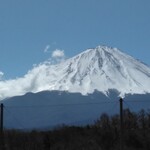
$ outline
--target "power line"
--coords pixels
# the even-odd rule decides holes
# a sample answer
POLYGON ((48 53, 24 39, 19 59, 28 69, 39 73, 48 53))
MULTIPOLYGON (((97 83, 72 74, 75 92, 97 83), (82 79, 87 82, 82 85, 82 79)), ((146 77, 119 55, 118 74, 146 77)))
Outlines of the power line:
POLYGON ((145 103, 150 103, 150 100, 129 100, 125 102, 136 102, 139 103, 137 102, 142 103, 144 102, 145 103))
MULTIPOLYGON (((68 106, 76 106, 91 105, 96 105, 107 104, 112 103, 116 103, 119 101, 102 101, 98 102, 93 102, 95 103, 91 102, 85 103, 87 102, 83 103, 76 103, 68 104, 70 103, 62 104, 57 104, 43 105, 44 104, 40 105, 17 105, 19 106, 15 105, 11 106, 12 105, 9 106, 5 105, 5 107, 10 108, 20 108, 18 107, 23 108, 27 108, 25 107, 29 108, 32 107, 30 108, 34 108, 38 107, 36 108, 43 107, 53 107, 68 106)), ((143 101, 137 100, 133 100, 125 101, 124 99, 124 101, 126 104, 131 102, 140 103, 150 103, 150 101, 146 100, 141 100, 143 101)))
POLYGON ((80 103, 66 104, 68 103, 64 104, 60 104, 46 105, 32 105, 28 106, 30 105, 26 105, 22 106, 24 105, 17 106, 13 105, 15 106, 6 106, 5 104, 5 107, 10 108, 31 108, 29 107, 33 108, 37 108, 41 107, 39 108, 44 107, 54 107, 69 106, 77 106, 92 105, 98 105, 105 104, 114 103, 117 101, 106 101, 108 102, 104 101, 100 101, 102 102, 98 102, 92 103, 91 102, 85 103, 80 103))

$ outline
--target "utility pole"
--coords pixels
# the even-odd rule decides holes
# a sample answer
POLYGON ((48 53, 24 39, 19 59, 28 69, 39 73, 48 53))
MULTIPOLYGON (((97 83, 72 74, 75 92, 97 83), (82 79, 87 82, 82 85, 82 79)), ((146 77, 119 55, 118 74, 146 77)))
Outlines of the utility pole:
POLYGON ((3 110, 4 106, 1 102, 0 109, 0 113, 1 111, 0 116, 0 133, 2 136, 3 130, 3 110))
POLYGON ((0 107, 0 150, 4 150, 4 139, 3 126, 3 114, 4 106, 1 102, 0 107))
POLYGON ((124 137, 123 133, 124 135, 123 131, 124 127, 123 126, 123 100, 124 99, 120 98, 120 150, 123 150, 123 135, 124 137))

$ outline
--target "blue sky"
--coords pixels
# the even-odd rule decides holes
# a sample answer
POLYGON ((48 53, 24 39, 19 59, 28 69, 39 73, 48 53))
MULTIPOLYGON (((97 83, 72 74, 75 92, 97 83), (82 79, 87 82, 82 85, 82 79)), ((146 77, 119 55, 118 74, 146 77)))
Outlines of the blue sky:
POLYGON ((150 14, 150 0, 0 0, 0 69, 4 74, 5 79, 10 79, 22 76, 30 69, 32 69, 33 64, 38 64, 50 58, 52 53, 56 49, 64 50, 65 55, 69 57, 73 56, 88 48, 95 47, 99 45, 105 45, 119 48, 124 52, 133 56, 149 65, 150 65, 150 14), (49 52, 43 52, 47 46, 49 52))

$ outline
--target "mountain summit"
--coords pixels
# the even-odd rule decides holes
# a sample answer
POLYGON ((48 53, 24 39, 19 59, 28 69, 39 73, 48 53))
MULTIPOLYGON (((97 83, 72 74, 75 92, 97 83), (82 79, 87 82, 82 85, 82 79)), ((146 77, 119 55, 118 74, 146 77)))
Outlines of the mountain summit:
POLYGON ((24 94, 28 92, 37 92, 46 90, 53 91, 51 90, 66 91, 76 93, 81 93, 85 95, 92 93, 96 90, 101 92, 107 95, 107 92, 112 89, 117 90, 120 94, 120 96, 124 96, 126 94, 132 94, 136 93, 137 94, 150 93, 150 87, 149 89, 150 81, 150 68, 144 64, 130 56, 120 51, 116 48, 112 48, 104 46, 99 46, 93 49, 89 49, 83 52, 78 55, 64 61, 56 65, 52 65, 49 63, 44 63, 39 65, 35 67, 30 71, 22 78, 14 80, 4 81, 0 81, 0 97, 1 99, 12 96, 24 94))
POLYGON ((53 81, 55 80, 54 84, 51 84, 50 90, 54 89, 55 90, 65 90, 71 92, 79 92, 83 94, 93 93, 95 89, 96 90, 100 91, 106 94, 109 89, 114 89, 118 91, 122 95, 129 93, 143 93, 150 92, 149 86, 150 84, 150 68, 132 57, 127 55, 115 48, 111 48, 104 46, 99 46, 94 49, 89 49, 74 57, 54 67, 57 71, 57 75, 52 75, 56 77, 53 81))

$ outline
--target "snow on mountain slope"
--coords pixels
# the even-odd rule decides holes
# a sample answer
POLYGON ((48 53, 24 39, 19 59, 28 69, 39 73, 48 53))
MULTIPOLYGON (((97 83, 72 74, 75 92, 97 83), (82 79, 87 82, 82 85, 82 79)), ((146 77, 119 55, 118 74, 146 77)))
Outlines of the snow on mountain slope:
POLYGON ((28 92, 37 92, 45 90, 55 90, 73 92, 77 92, 81 93, 85 95, 89 93, 93 93, 96 90, 100 91, 106 95, 109 89, 115 89, 120 92, 120 96, 124 96, 124 94, 132 93, 131 94, 137 93, 141 94, 146 93, 150 93, 150 68, 137 60, 130 56, 125 54, 117 49, 104 46, 99 46, 94 49, 89 49, 72 58, 69 59, 56 65, 52 65, 48 62, 39 65, 35 67, 27 73, 24 77, 12 80, 4 81, 0 81, 0 99, 2 99, 13 96, 18 95, 22 95, 28 92))
POLYGON ((61 78, 57 78, 55 82, 56 83, 51 86, 51 89, 62 90, 66 90, 72 92, 80 92, 83 94, 91 93, 95 90, 101 91, 101 92, 105 93, 110 89, 114 89, 118 90, 121 94, 130 93, 141 93, 150 92, 150 68, 141 63, 130 56, 127 55, 119 51, 119 50, 106 47, 102 47, 100 46, 94 49, 90 49, 70 59, 65 62, 60 64, 57 68, 59 72, 60 70, 61 78))

